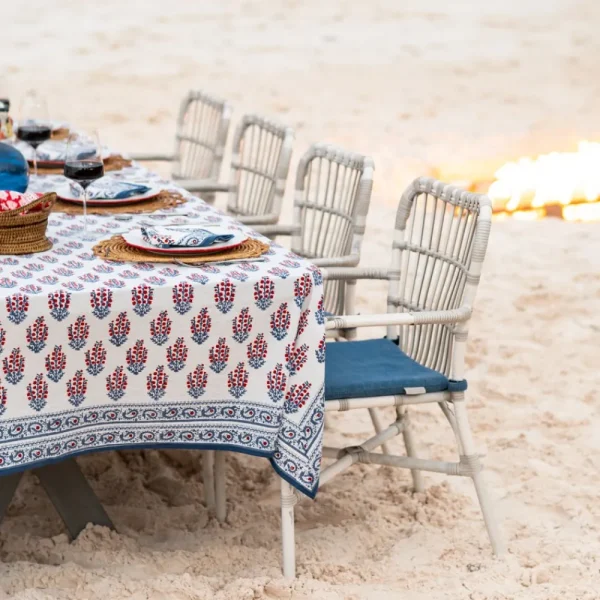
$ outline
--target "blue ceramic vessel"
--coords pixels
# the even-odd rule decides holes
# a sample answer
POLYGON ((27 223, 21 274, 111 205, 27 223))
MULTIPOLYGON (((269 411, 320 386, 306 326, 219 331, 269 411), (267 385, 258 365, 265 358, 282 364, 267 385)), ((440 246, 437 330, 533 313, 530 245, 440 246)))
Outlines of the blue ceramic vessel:
POLYGON ((29 180, 29 168, 26 160, 20 151, 13 147, 4 143, 0 142, 0 190, 9 190, 19 192, 25 192, 27 188, 29 180))

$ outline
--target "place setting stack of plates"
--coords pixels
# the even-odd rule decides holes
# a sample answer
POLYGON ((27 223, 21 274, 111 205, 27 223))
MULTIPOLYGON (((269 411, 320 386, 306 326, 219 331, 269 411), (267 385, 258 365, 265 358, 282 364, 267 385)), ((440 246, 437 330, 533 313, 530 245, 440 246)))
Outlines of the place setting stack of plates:
MULTIPOLYGON (((87 191, 87 207, 112 207, 135 204, 152 200, 159 196, 162 191, 160 187, 148 186, 138 183, 132 183, 106 175, 91 184, 87 191)), ((67 182, 57 189, 57 195, 60 201, 83 206, 83 190, 79 185, 67 182)))
MULTIPOLYGON (((84 160, 95 153, 93 146, 84 136, 73 142, 66 139, 51 139, 40 144, 37 150, 37 164, 40 174, 62 174, 69 143, 78 150, 78 160, 84 160)), ((101 153, 105 171, 119 171, 131 165, 131 161, 120 155, 112 153, 107 149, 103 149, 101 153)), ((34 151, 30 144, 19 140, 8 143, 21 152, 30 165, 33 165, 34 151)))
POLYGON ((199 225, 152 225, 142 226, 100 242, 94 248, 95 254, 109 260, 140 262, 171 262, 190 265, 198 263, 219 262, 243 262, 258 260, 269 248, 269 244, 251 237, 247 233, 227 230, 226 226, 205 224, 199 225))

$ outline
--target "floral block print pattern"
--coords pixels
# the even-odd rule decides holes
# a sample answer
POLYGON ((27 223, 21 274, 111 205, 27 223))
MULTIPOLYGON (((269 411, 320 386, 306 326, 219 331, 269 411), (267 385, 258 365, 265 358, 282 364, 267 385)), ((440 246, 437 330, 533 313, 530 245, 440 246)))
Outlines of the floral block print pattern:
POLYGON ((151 341, 160 346, 168 341, 172 326, 172 320, 169 318, 167 310, 161 311, 157 318, 151 321, 150 326, 150 337, 151 341))
POLYGON ((126 342, 131 329, 131 323, 126 312, 121 312, 116 318, 115 320, 110 322, 108 330, 110 342, 116 346, 120 346, 126 342))
MULTIPOLYGON (((37 317, 33 324, 27 327, 26 334, 27 347, 34 353, 39 353, 46 347, 46 343, 48 339, 48 326, 46 325, 44 317, 37 317)), ((4 345, 5 333, 2 329, 0 342, 2 346, 4 345)))
MULTIPOLYGON (((80 240, 81 219, 54 213, 49 219, 48 234, 55 244, 49 251, 24 257, 0 256, 0 469, 29 468, 40 462, 97 448, 184 445, 194 448, 224 448, 269 457, 276 471, 308 496, 314 496, 319 480, 324 407, 323 398, 325 347, 324 334, 323 279, 319 269, 274 243, 261 262, 232 265, 206 264, 197 269, 170 264, 106 262, 92 253, 93 243, 80 240)), ((252 235, 251 230, 137 165, 129 174, 136 182, 176 190, 189 198, 185 206, 171 212, 172 219, 182 210, 218 224, 223 229, 252 235)), ((89 228, 105 237, 123 229, 124 221, 90 216, 89 228)), ((42 192, 56 186, 57 177, 32 178, 32 189, 42 192)), ((139 220, 154 219, 153 215, 135 216, 125 226, 139 227, 139 220)))

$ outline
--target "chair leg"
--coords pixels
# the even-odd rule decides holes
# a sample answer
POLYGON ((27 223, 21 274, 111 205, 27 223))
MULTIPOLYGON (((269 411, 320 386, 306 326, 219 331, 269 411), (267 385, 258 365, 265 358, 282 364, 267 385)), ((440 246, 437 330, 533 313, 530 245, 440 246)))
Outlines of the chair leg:
POLYGON ((222 523, 225 522, 227 516, 226 499, 226 459, 225 452, 221 451, 217 451, 215 456, 214 465, 214 482, 216 509, 216 516, 218 521, 222 523))
MULTIPOLYGON (((410 420, 406 411, 401 411, 399 408, 398 412, 398 416, 401 417, 404 425, 402 433, 407 455, 412 458, 418 458, 414 436, 411 427, 410 420)), ((414 492, 423 493, 425 489, 422 472, 416 469, 411 471, 413 482, 414 492)))
MULTIPOLYGON (((368 411, 375 430, 378 434, 382 432, 385 428, 384 428, 379 415, 377 409, 373 408, 369 408, 368 411)), ((388 444, 384 443, 381 447, 382 449, 382 453, 387 455, 391 454, 391 452, 388 444)))
POLYGON ((294 507, 297 501, 296 495, 292 486, 281 478, 281 513, 283 564, 283 574, 285 578, 294 579, 296 575, 295 550, 295 534, 294 507))
POLYGON ((470 426, 468 420, 464 398, 464 394, 460 393, 459 398, 453 399, 456 422, 459 435, 462 443, 464 455, 461 456, 461 462, 470 470, 485 523, 494 554, 499 555, 504 554, 506 550, 499 523, 496 517, 492 499, 482 471, 483 467, 479 456, 476 452, 470 426))
POLYGON ((214 510, 216 506, 215 497, 214 465, 215 461, 215 450, 203 451, 203 475, 204 495, 206 507, 210 510, 214 510))

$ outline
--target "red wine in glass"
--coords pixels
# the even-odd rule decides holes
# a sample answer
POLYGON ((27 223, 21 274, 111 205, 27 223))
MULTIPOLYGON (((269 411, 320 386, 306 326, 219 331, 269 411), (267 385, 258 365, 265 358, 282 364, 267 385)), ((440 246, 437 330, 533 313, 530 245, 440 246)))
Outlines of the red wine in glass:
POLYGON ((65 162, 64 169, 64 176, 69 179, 77 182, 85 191, 89 185, 104 175, 104 165, 102 160, 92 159, 90 160, 77 160, 65 162))
POLYGON ((50 126, 42 124, 28 124, 17 127, 17 138, 29 144, 35 149, 42 143, 50 139, 52 131, 50 126))
POLYGON ((88 186, 104 175, 104 164, 102 158, 102 153, 98 135, 94 132, 82 139, 75 134, 69 136, 65 154, 63 172, 65 177, 78 184, 84 190, 81 198, 83 206, 83 240, 94 240, 96 233, 88 231, 87 207, 88 193, 88 186))
POLYGON ((17 127, 17 138, 22 141, 27 143, 33 148, 34 152, 33 160, 34 164, 34 170, 36 177, 38 173, 37 166, 37 149, 40 144, 50 139, 52 131, 51 127, 45 124, 40 124, 30 123, 17 127))

